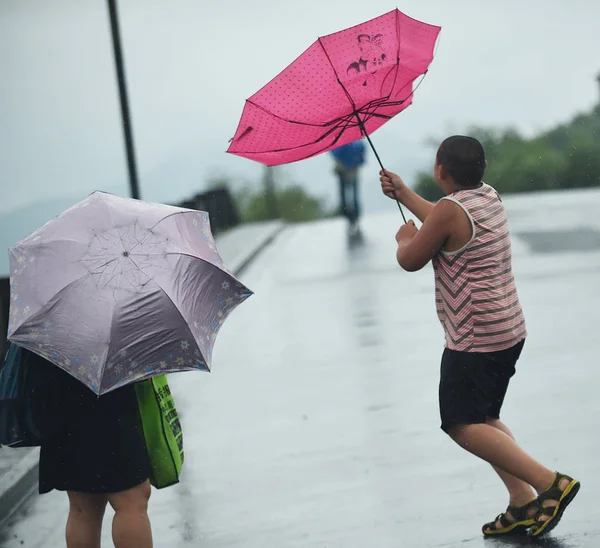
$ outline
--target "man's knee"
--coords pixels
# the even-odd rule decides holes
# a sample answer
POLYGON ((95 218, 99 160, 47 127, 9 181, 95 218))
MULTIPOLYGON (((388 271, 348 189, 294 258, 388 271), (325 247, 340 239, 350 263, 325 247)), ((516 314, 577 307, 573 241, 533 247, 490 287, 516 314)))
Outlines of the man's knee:
POLYGON ((151 486, 149 481, 145 481, 144 483, 122 492, 111 494, 108 500, 115 512, 145 512, 147 509, 149 500, 151 493, 151 486))
POLYGON ((459 445, 463 445, 464 433, 468 425, 462 424, 451 424, 444 428, 445 433, 454 441, 459 445))

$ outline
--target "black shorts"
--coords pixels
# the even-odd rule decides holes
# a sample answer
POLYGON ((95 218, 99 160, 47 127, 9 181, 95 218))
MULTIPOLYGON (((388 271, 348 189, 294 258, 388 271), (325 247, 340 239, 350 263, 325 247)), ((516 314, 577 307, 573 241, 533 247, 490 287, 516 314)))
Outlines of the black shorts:
POLYGON ((447 433, 452 426, 462 424, 476 424, 485 423, 487 418, 499 419, 502 406, 510 379, 515 373, 515 365, 521 354, 525 340, 508 349, 486 353, 465 352, 445 349, 442 357, 439 396, 441 427, 447 433))

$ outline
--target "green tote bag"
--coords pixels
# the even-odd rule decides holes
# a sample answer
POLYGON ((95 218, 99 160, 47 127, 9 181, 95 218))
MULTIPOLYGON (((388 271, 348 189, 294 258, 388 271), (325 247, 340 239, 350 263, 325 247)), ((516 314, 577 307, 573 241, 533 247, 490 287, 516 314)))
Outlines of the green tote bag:
POLYGON ((178 483, 184 459, 182 429, 173 398, 165 374, 135 384, 137 398, 142 426, 150 461, 152 474, 150 479, 151 483, 155 488, 160 489, 178 483))

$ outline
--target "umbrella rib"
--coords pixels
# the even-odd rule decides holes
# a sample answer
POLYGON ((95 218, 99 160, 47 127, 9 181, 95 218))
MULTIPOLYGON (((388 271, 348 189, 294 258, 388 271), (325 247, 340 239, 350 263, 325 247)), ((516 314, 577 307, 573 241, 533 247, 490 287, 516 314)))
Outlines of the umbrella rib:
MULTIPOLYGON (((115 269, 110 273, 110 277, 105 285, 108 286, 108 284, 112 282, 114 279, 118 277, 119 281, 117 285, 120 286, 120 279, 122 275, 122 270, 117 271, 117 269, 118 265, 115 265, 115 269)), ((116 301, 116 288, 113 292, 113 297, 116 301)))
MULTIPOLYGON (((313 141, 297 146, 259 151, 245 151, 246 154, 256 154, 275 153, 296 150, 316 144, 324 139, 336 130, 342 127, 342 131, 336 138, 332 144, 337 143, 341 137, 342 133, 349 127, 355 127, 359 125, 355 120, 356 114, 351 113, 337 120, 336 125, 324 134, 313 141)), ((362 107, 357 112, 368 114, 365 121, 373 117, 390 119, 391 116, 375 113, 369 113, 368 109, 373 107, 380 108, 386 106, 395 106, 403 103, 404 101, 391 102, 387 103, 385 98, 381 98, 373 101, 362 107)), ((314 153, 307 157, 308 158, 315 156, 328 149, 331 145, 314 153)))
MULTIPOLYGON (((247 102, 266 113, 275 118, 288 123, 311 127, 322 127, 324 128, 329 126, 338 124, 350 116, 354 117, 355 113, 353 112, 347 115, 341 116, 320 124, 315 123, 303 122, 296 120, 290 119, 274 113, 268 109, 254 102, 250 99, 247 99, 247 102)), ((389 96, 374 100, 365 106, 368 106, 374 103, 387 103, 389 96)), ((361 111, 364 107, 358 110, 361 111)), ((241 135, 238 140, 242 137, 241 135)), ((355 108, 353 104, 353 108, 355 108)))
MULTIPOLYGON (((394 106, 394 103, 383 103, 376 105, 371 105, 364 109, 365 110, 361 109, 360 113, 364 114, 364 122, 370 121, 369 120, 374 117, 379 118, 390 120, 393 117, 389 115, 380 114, 375 111, 378 109, 387 106, 394 106)), ((402 105, 402 102, 398 103, 402 105)))
MULTIPOLYGON (((183 321, 184 326, 186 327, 191 339, 196 345, 199 351, 200 349, 192 332, 187 321, 173 300, 157 281, 146 273, 144 273, 149 280, 155 283, 160 292, 172 303, 173 307, 183 321)), ((154 376, 150 373, 140 379, 141 380, 154 376)), ((207 367, 206 360, 201 351, 200 352, 204 362, 207 367)), ((174 370, 170 370, 170 372, 180 371, 184 371, 187 369, 180 369, 174 370)), ((137 267, 137 264, 132 260, 132 261, 137 267)), ((148 284, 148 281, 144 286, 148 284)), ((112 328, 112 321, 111 326, 112 328)), ((104 367, 103 370, 104 373, 104 367)))
MULTIPOLYGON (((344 126, 343 130, 347 129, 348 126, 357 124, 350 121, 354 118, 354 114, 351 114, 339 119, 335 126, 331 128, 325 133, 313 141, 301 145, 272 150, 254 151, 244 151, 245 154, 256 154, 275 153, 300 149, 306 147, 317 144, 329 135, 337 130, 340 126, 344 126)), ((341 137, 341 133, 336 139, 335 143, 341 137)), ((307 157, 311 157, 321 152, 317 152, 316 154, 312 154, 307 157)), ((326 146, 323 150, 327 150, 330 146, 326 146)))
POLYGON ((364 124, 364 120, 361 120, 360 116, 355 103, 350 94, 346 88, 341 81, 337 72, 326 49, 323 44, 321 38, 319 37, 318 41, 326 57, 330 64, 338 82, 345 94, 353 109, 353 113, 356 117, 358 121, 358 125, 362 133, 367 137, 372 148, 379 161, 380 165, 383 167, 375 150, 368 135, 364 124))
POLYGON ((162 218, 153 225, 142 238, 142 239, 129 250, 130 253, 140 245, 142 244, 145 239, 151 232, 153 230, 161 223, 167 219, 177 215, 189 214, 190 213, 195 213, 195 211, 190 210, 188 211, 177 211, 169 214, 162 218))
MULTIPOLYGON (((356 124, 353 121, 353 115, 348 115, 344 121, 344 124, 339 124, 339 126, 342 126, 339 133, 331 144, 326 146, 318 151, 310 155, 310 157, 315 156, 329 149, 339 141, 343 134, 346 129, 351 126, 355 127, 356 124)), ((316 144, 317 140, 314 144, 316 144)))
POLYGON ((356 106, 351 96, 341 81, 338 74, 336 69, 322 41, 321 37, 319 36, 318 41, 331 67, 333 71, 337 81, 342 88, 348 100, 354 111, 356 111, 356 106))
MULTIPOLYGON (((346 115, 333 119, 321 124, 297 121, 274 113, 265 107, 249 99, 245 101, 271 116, 284 122, 299 125, 310 127, 320 127, 325 128, 333 125, 336 130, 340 123, 344 123, 348 117, 355 117, 366 108, 375 103, 381 103, 381 106, 386 106, 389 96, 374 100, 363 107, 357 110, 355 105, 346 89, 338 78, 338 80, 349 100, 350 104, 354 110, 351 114, 346 115)), ((289 150, 293 150, 314 144, 323 138, 319 138, 316 140, 307 144, 294 147, 265 151, 245 151, 245 153, 252 154, 274 152, 281 152, 289 150)), ((389 103, 389 107, 398 104, 402 104, 405 100, 389 103)), ((238 141, 243 135, 237 138, 238 141)), ((332 64, 334 72, 336 71, 332 64)), ((328 58, 331 65, 331 60, 328 58)), ((360 120, 357 124, 360 125, 360 120)), ((322 43, 321 46, 324 50, 322 43)))
MULTIPOLYGON (((428 69, 421 75, 421 79, 415 88, 416 89, 411 90, 411 92, 403 101, 409 100, 408 99, 412 96, 413 96, 424 80, 429 71, 428 69)), ((406 83, 405 87, 409 85, 407 84, 406 83)), ((414 81, 414 79, 411 83, 411 85, 414 81)))
MULTIPOLYGON (((353 109, 353 115, 355 115, 358 121, 358 125, 362 133, 366 136, 368 136, 366 129, 364 125, 364 121, 360 117, 354 101, 350 94, 340 79, 336 69, 320 37, 318 41, 327 59, 328 60, 338 82, 345 94, 353 109)), ((378 154, 375 152, 376 156, 378 154)))
MULTIPOLYGON (((118 260, 122 257, 120 255, 116 257, 114 257, 103 264, 99 265, 98 268, 106 267, 107 266, 113 262, 118 260)), ((87 262, 97 260, 93 257, 85 258, 86 257, 79 259, 74 262, 87 262)), ((110 248, 103 248, 102 251, 104 251, 108 252, 110 248)))
MULTIPOLYGON (((104 287, 107 287, 118 275, 118 286, 121 287, 121 280, 123 277, 123 271, 121 270, 117 273, 116 274, 113 270, 112 276, 108 279, 104 285, 104 287)), ((127 277, 124 277, 124 278, 134 291, 136 287, 127 277)), ((90 275, 92 274, 91 272, 90 275)), ((114 296, 114 291, 113 294, 114 296)))
MULTIPOLYGON (((103 364, 102 369, 99 376, 98 384, 98 392, 100 392, 105 371, 107 366, 108 360, 108 355, 111 348, 112 339, 113 325, 115 315, 116 307, 113 307, 111 311, 110 326, 108 336, 108 344, 107 348, 106 355, 103 360, 103 364)), ((113 291, 113 293, 113 299, 115 296, 113 291)))
MULTIPOLYGON (((153 282, 154 282, 161 292, 173 305, 175 309, 183 321, 187 329, 192 341, 194 341, 201 355, 203 361, 208 369, 207 359, 203 354, 189 326, 188 322, 179 309, 173 300, 158 282, 152 277, 145 273, 144 274, 153 282)), ((171 254, 176 254, 181 256, 185 256, 202 261, 210 267, 217 269, 222 273, 223 273, 246 289, 248 289, 245 285, 238 281, 231 273, 224 270, 222 268, 207 260, 187 253, 168 253, 171 254)), ((187 369, 177 369, 177 371, 184 371, 187 369)))
MULTIPOLYGON (((346 126, 342 127, 339 133, 335 138, 333 142, 314 152, 310 154, 307 158, 311 158, 320 154, 326 151, 336 144, 342 136, 344 132, 350 124, 350 120, 346 120, 346 126)), ((325 135, 313 142, 306 145, 302 145, 297 147, 293 147, 285 150, 294 150, 307 146, 315 144, 324 139, 328 135, 325 135)), ((334 130, 339 128, 335 128, 327 133, 333 133, 334 130)), ((278 152, 277 150, 273 152, 278 152)))
POLYGON ((401 44, 400 21, 400 12, 401 11, 397 10, 395 16, 396 14, 396 22, 397 44, 398 44, 397 51, 396 64, 396 68, 393 85, 391 89, 394 90, 397 79, 400 66, 400 54, 401 44))
MULTIPOLYGON (((181 252, 167 252, 160 254, 156 254, 156 256, 173 255, 184 256, 199 260, 218 269, 227 275, 233 278, 233 275, 229 272, 221 267, 211 262, 207 259, 193 255, 189 253, 181 252)), ((148 279, 153 281, 158 284, 154 278, 148 274, 132 259, 130 254, 129 258, 131 261, 148 279)), ((142 256, 145 254, 137 254, 137 256, 142 256)), ((115 277, 113 276, 109 282, 115 277)), ((91 276, 91 273, 86 274, 91 276)), ((134 288, 133 284, 129 283, 134 288)), ((148 256, 152 256, 149 253, 148 256)))
MULTIPOLYGON (((168 252, 164 255, 172 255, 185 256, 194 259, 199 260, 208 265, 212 266, 216 268, 237 282, 237 280, 231 273, 217 265, 211 262, 207 259, 193 255, 189 253, 181 252, 168 252)), ((162 288, 154 278, 142 270, 140 269, 148 279, 156 283, 158 287, 162 288)), ((138 265, 132 260, 136 266, 138 265)))
MULTIPOLYGON (((335 118, 324 123, 317 123, 303 122, 296 120, 287 118, 280 115, 274 113, 268 109, 249 99, 245 101, 273 117, 288 123, 311 127, 327 127, 338 122, 338 121, 344 117, 335 118)), ((243 135, 238 138, 239 140, 243 135)))
MULTIPOLYGON (((331 128, 324 134, 311 142, 296 146, 283 148, 258 151, 245 151, 246 154, 255 154, 276 153, 296 150, 316 144, 341 127, 342 131, 336 138, 332 144, 335 144, 341 138, 342 132, 350 127, 360 126, 359 122, 354 121, 358 113, 367 114, 363 123, 374 117, 389 119, 393 117, 375 112, 369 112, 370 107, 381 108, 387 106, 395 106, 400 105, 406 101, 404 100, 388 102, 386 98, 381 98, 372 101, 354 112, 344 116, 336 120, 335 126, 331 128)), ((315 156, 328 149, 332 145, 328 145, 324 149, 310 155, 307 158, 315 156)), ((267 113, 271 114, 267 109, 262 109, 267 113)), ((327 124, 322 125, 324 128, 327 124)), ((328 122, 330 125, 332 122, 328 122)))
MULTIPOLYGON (((87 277, 98 273, 104 273, 104 270, 107 270, 107 267, 113 263, 117 263, 117 261, 121 258, 117 257, 110 260, 103 264, 99 265, 93 270, 87 270, 87 277)), ((105 285, 108 285, 111 281, 115 279, 116 276, 115 271, 118 264, 115 264, 115 268, 112 273, 113 274, 109 279, 105 285)), ((80 259, 75 262, 81 262, 83 263, 87 261, 91 261, 95 260, 91 258, 89 259, 80 259)), ((119 275, 121 274, 119 271, 119 275)))
POLYGON ((201 261, 218 269, 232 278, 235 279, 233 275, 229 272, 221 267, 211 262, 207 259, 193 255, 189 253, 181 252, 168 252, 164 255, 173 255, 184 256, 201 261))
MULTIPOLYGON (((121 242, 123 249, 124 251, 125 249, 125 245, 122 238, 120 231, 116 224, 112 215, 112 213, 111 209, 106 202, 102 199, 100 200, 99 200, 104 206, 107 212, 109 218, 121 242)), ((95 232, 94 234, 96 238, 97 238, 101 245, 104 245, 98 237, 98 236, 95 232)))

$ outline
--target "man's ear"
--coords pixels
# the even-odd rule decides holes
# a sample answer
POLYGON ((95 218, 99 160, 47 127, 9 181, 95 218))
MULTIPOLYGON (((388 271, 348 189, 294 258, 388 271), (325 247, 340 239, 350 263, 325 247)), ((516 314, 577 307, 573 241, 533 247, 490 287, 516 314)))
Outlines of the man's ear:
POLYGON ((439 179, 443 181, 447 180, 448 176, 448 172, 446 168, 443 164, 439 164, 438 167, 439 171, 438 172, 439 179))

